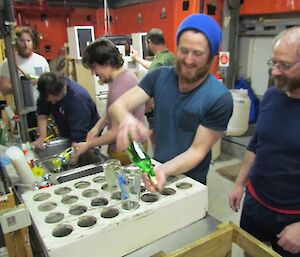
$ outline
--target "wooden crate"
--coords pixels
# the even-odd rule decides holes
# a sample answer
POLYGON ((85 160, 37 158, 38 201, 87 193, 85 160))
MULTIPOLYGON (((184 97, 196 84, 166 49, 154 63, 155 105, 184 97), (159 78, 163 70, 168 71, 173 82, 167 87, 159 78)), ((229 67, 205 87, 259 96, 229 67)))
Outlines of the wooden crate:
POLYGON ((281 256, 263 243, 242 229, 231 222, 227 222, 229 223, 224 223, 217 226, 217 230, 213 233, 206 236, 188 245, 178 249, 173 252, 169 253, 160 252, 152 257, 231 257, 233 243, 237 245, 245 251, 251 256, 256 257, 279 257, 281 256))

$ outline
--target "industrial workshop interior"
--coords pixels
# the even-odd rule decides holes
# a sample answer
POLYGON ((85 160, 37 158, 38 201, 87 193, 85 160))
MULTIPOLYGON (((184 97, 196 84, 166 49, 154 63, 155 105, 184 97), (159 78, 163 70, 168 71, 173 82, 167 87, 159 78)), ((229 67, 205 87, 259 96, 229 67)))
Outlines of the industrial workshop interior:
POLYGON ((300 204, 299 200, 300 166, 300 79, 300 1, 294 0, 36 0, 0 0, 0 164, 0 257, 142 257, 199 257, 251 257, 300 256, 300 204))

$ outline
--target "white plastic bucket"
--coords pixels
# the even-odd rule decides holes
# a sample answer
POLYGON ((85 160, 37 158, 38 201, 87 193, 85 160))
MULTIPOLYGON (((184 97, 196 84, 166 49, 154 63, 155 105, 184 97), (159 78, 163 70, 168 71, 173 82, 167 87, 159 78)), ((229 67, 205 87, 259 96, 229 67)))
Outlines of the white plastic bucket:
POLYGON ((229 121, 227 128, 226 134, 232 136, 240 136, 246 133, 248 129, 250 110, 250 100, 248 96, 248 91, 245 89, 233 89, 229 91, 232 93, 233 101, 233 112, 232 116, 229 121))

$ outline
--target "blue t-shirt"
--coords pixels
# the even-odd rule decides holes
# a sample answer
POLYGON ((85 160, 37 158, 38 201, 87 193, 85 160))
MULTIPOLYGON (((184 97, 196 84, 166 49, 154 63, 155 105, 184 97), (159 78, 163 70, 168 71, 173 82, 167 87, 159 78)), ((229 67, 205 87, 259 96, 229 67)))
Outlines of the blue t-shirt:
MULTIPOLYGON (((154 129, 156 137, 156 144, 153 158, 161 162, 165 162, 186 151, 191 145, 194 139, 198 126, 201 125, 210 129, 218 131, 225 131, 232 112, 233 104, 231 95, 227 88, 213 76, 209 75, 207 79, 199 87, 188 93, 179 93, 178 78, 174 67, 161 67, 148 73, 140 83, 140 86, 149 96, 154 97, 155 107, 154 111, 155 123, 154 129)), ((206 177, 210 163, 211 157, 210 151, 200 164, 185 174, 204 184, 206 183, 206 177)))
POLYGON ((64 137, 69 138, 74 142, 81 142, 85 141, 88 131, 95 125, 99 118, 99 115, 97 111, 96 106, 86 89, 81 86, 75 82, 66 78, 67 82, 67 93, 65 97, 59 102, 55 104, 52 104, 48 102, 42 102, 38 99, 38 115, 46 115, 53 114, 53 116, 60 133, 60 136, 64 137))
POLYGON ((257 195, 261 200, 274 208, 289 210, 300 210, 300 117, 300 99, 289 98, 285 93, 280 92, 276 87, 271 87, 265 94, 262 101, 256 127, 256 132, 249 144, 248 149, 256 154, 256 158, 250 171, 249 177, 252 185, 257 195))

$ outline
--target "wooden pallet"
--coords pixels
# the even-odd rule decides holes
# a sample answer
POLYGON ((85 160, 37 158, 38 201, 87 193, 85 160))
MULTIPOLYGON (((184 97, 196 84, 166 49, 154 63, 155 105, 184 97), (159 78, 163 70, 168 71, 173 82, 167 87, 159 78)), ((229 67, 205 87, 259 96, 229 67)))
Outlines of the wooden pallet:
POLYGON ((160 252, 151 257, 209 257, 231 257, 233 243, 237 245, 241 248, 251 256, 256 257, 279 257, 281 256, 263 243, 242 229, 231 222, 227 222, 229 223, 224 223, 217 226, 217 230, 213 233, 206 236, 184 247, 178 249, 173 252, 167 254, 163 252, 160 252))

